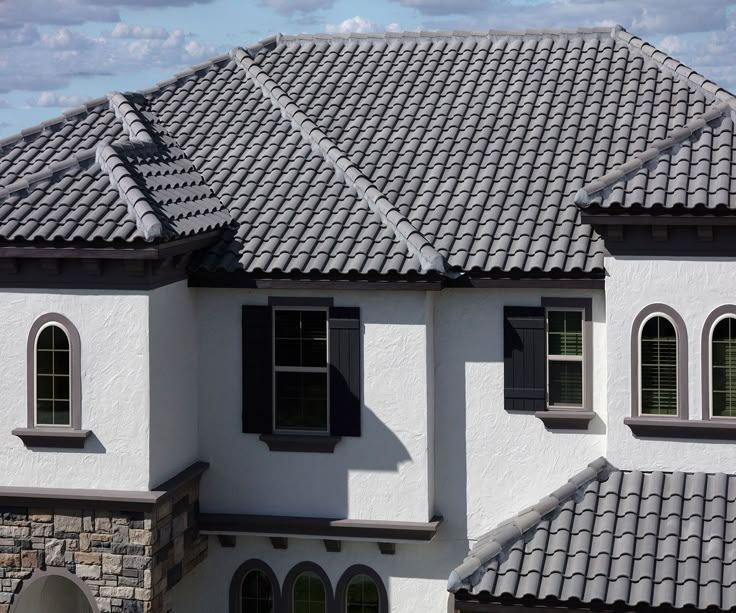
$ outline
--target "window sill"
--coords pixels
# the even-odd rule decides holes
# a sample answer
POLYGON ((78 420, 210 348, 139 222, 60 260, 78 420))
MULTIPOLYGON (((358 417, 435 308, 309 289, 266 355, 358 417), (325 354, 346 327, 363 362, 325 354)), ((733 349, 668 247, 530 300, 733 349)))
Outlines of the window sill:
POLYGON ((12 434, 19 437, 27 447, 31 448, 35 447, 42 448, 83 448, 88 437, 92 434, 91 430, 84 430, 48 428, 17 428, 12 430, 12 434))
POLYGON ((267 434, 262 434, 259 438, 268 445, 270 451, 283 452, 331 453, 334 453, 334 448, 341 441, 341 436, 313 435, 267 434))
POLYGON ((687 420, 676 418, 633 417, 624 419, 624 424, 628 426, 636 437, 662 438, 732 440, 736 440, 736 422, 715 419, 707 420, 687 420))
POLYGON ((594 419, 595 415, 594 411, 572 410, 557 410, 551 409, 551 410, 535 412, 535 416, 543 422, 546 428, 550 430, 561 429, 587 429, 590 421, 594 419))

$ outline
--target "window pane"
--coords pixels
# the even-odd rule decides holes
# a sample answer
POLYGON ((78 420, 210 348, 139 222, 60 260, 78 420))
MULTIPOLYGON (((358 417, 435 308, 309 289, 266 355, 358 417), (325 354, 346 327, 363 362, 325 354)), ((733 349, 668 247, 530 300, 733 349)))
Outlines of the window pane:
POLYGON ((644 324, 640 345, 641 357, 641 414, 670 415, 677 415, 677 341, 674 327, 670 321, 662 317, 653 317, 644 324))
POLYGON ((276 427, 280 429, 313 430, 323 431, 327 429, 327 373, 283 372, 277 372, 275 377, 276 385, 276 427))
POLYGON ((299 339, 285 339, 277 338, 275 341, 275 364, 278 366, 300 366, 301 364, 300 354, 301 346, 299 339))
POLYGON ((36 423, 39 425, 53 425, 53 400, 39 400, 37 403, 37 412, 36 423))
POLYGON ((54 353, 50 350, 38 350, 37 353, 37 373, 42 374, 51 374, 53 371, 53 357, 54 353))
POLYGON ((54 425, 70 425, 69 401, 60 401, 56 400, 58 401, 54 401, 54 425))
POLYGON ((275 310, 275 365, 280 366, 290 366, 325 367, 327 360, 327 315, 325 311, 293 311, 275 310))
POLYGON ((53 377, 44 375, 37 376, 37 382, 36 393, 38 399, 47 399, 52 400, 54 396, 53 395, 53 377))
POLYGON ((736 327, 734 318, 729 317, 720 321, 713 330, 712 351, 712 415, 722 417, 736 417, 736 327))
POLYGON ((53 326, 46 326, 40 333, 37 342, 37 349, 53 349, 53 326))
POLYGON ((548 355, 574 355, 578 356, 582 355, 582 313, 578 311, 548 311, 547 315, 548 319, 548 355))
POLYGON ((69 385, 69 377, 65 375, 60 376, 55 376, 53 384, 54 386, 54 394, 53 396, 55 400, 69 400, 70 396, 69 385))
POLYGON ((346 608, 348 613, 378 613, 379 609, 379 598, 378 589, 374 581, 369 577, 365 575, 356 575, 350 582, 346 591, 346 608))
POLYGON ((241 592, 242 613, 273 613, 273 606, 272 589, 270 581, 261 571, 253 570, 246 575, 243 581, 241 592))
POLYGON ((55 350, 69 350, 69 344, 67 336, 65 332, 60 327, 56 326, 50 326, 53 330, 53 341, 55 350))
POLYGON ((293 606, 295 613, 326 613, 326 604, 325 589, 321 579, 313 573, 308 572, 302 574, 295 580, 292 593, 293 602, 293 606))
POLYGON ((555 361, 551 360, 549 363, 549 403, 552 405, 582 405, 583 384, 582 379, 582 362, 576 361, 555 361))
MULTIPOLYGON (((69 374, 69 368, 70 354, 68 350, 55 350, 53 353, 53 366, 55 374, 69 374)), ((45 352, 39 352, 42 353, 47 353, 45 352)))

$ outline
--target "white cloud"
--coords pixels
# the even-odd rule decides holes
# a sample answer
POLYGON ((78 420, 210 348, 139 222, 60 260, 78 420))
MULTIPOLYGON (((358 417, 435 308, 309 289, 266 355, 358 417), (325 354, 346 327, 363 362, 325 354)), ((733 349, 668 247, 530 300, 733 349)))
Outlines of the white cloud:
POLYGON ((134 38, 157 39, 166 38, 168 34, 167 30, 163 27, 141 26, 128 24, 120 22, 114 26, 109 35, 113 38, 134 38))
POLYGON ((332 8, 335 0, 260 0, 261 5, 270 8, 278 13, 287 16, 292 16, 298 13, 308 13, 324 9, 332 8))
POLYGON ((62 50, 80 51, 91 47, 94 43, 93 39, 83 34, 64 28, 44 33, 41 36, 41 44, 48 49, 61 51, 62 50))
POLYGON ((359 33, 389 31, 393 32, 400 31, 400 27, 398 23, 391 23, 386 25, 358 16, 346 19, 337 24, 326 24, 325 29, 326 32, 335 34, 340 33, 359 33))
POLYGON ((85 101, 85 97, 74 95, 65 95, 57 92, 43 91, 37 97, 28 100, 29 105, 40 107, 72 107, 80 105, 85 101))
POLYGON ((679 53, 686 49, 687 45, 686 41, 681 36, 675 35, 669 35, 662 39, 657 46, 661 50, 670 55, 674 55, 679 53))
POLYGON ((34 26, 27 24, 17 27, 16 26, 4 27, 0 23, 0 48, 15 46, 22 46, 32 44, 39 39, 39 34, 38 29, 34 26))

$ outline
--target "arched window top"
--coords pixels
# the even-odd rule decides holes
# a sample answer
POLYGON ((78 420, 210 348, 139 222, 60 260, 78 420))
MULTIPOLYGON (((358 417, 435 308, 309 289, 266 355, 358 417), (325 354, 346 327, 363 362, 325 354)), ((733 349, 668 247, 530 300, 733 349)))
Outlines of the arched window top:
POLYGON ((339 613, 389 613, 388 596, 380 576, 372 569, 363 565, 354 565, 346 570, 338 583, 336 593, 339 613))
POLYGON ((687 418, 687 333, 683 320, 675 310, 665 304, 653 304, 641 311, 635 320, 632 329, 631 355, 632 359, 632 416, 637 417, 687 418))
POLYGON ((27 366, 28 372, 28 428, 67 428, 81 430, 81 361, 80 357, 81 345, 78 331, 69 319, 59 313, 49 313, 38 318, 31 327, 28 338, 27 366))
POLYGON ((292 568, 284 581, 283 598, 288 604, 288 613, 334 613, 334 603, 331 585, 328 577, 322 568, 313 562, 301 562, 292 568))
POLYGON ((701 347, 702 361, 702 393, 703 419, 736 419, 736 305, 723 305, 712 312, 704 323, 701 347))
POLYGON ((272 570, 265 562, 255 559, 250 559, 245 562, 236 570, 231 581, 230 592, 230 613, 276 613, 282 610, 278 581, 272 570))

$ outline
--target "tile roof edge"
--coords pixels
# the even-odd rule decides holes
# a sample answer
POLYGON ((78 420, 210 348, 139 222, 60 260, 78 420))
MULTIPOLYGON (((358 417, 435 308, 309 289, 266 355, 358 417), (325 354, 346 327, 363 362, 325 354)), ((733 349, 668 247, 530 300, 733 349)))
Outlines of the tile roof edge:
POLYGON ((683 126, 673 129, 666 137, 656 141, 645 151, 632 157, 622 164, 615 167, 609 172, 583 186, 575 195, 574 202, 577 206, 584 208, 588 206, 594 196, 607 188, 620 181, 624 181, 639 171, 648 163, 654 160, 671 148, 691 138, 706 126, 719 120, 726 114, 730 112, 732 107, 726 102, 718 102, 703 113, 695 117, 683 126))
POLYGON ((95 162, 96 151, 95 147, 77 152, 64 161, 49 164, 41 171, 24 176, 24 177, 0 190, 0 200, 3 200, 15 193, 27 190, 31 186, 46 180, 52 180, 71 171, 91 166, 95 162))
POLYGON ((515 516, 503 522, 477 540, 476 546, 472 548, 465 560, 450 573, 447 590, 452 593, 469 588, 471 583, 476 583, 475 578, 479 579, 485 572, 483 567, 507 548, 522 538, 524 534, 535 528, 544 517, 558 508, 564 502, 574 496, 576 492, 594 480, 605 481, 612 472, 617 470, 602 456, 592 462, 583 470, 572 477, 562 486, 535 504, 521 511, 515 516))
POLYGON ((659 64, 665 69, 671 71, 679 77, 687 81, 695 87, 705 91, 719 101, 727 103, 735 114, 736 112, 736 96, 678 60, 670 56, 639 37, 629 33, 621 26, 617 24, 611 31, 611 36, 614 40, 618 40, 650 59, 659 64))
POLYGON ((271 101, 313 147, 321 153, 327 163, 331 165, 344 182, 356 191, 358 195, 379 217, 401 242, 405 244, 410 252, 418 257, 423 272, 438 272, 444 274, 450 274, 449 268, 444 258, 406 217, 380 192, 366 175, 350 159, 290 98, 267 73, 257 66, 248 52, 241 48, 235 48, 230 55, 236 63, 261 90, 264 96, 271 101))
POLYGON ((115 148, 125 144, 120 145, 103 142, 98 145, 96 151, 96 160, 102 170, 108 174, 111 184, 117 188, 121 198, 127 205, 129 214, 136 220, 136 224, 146 240, 151 241, 162 236, 162 225, 152 207, 132 176, 125 163, 115 148))

